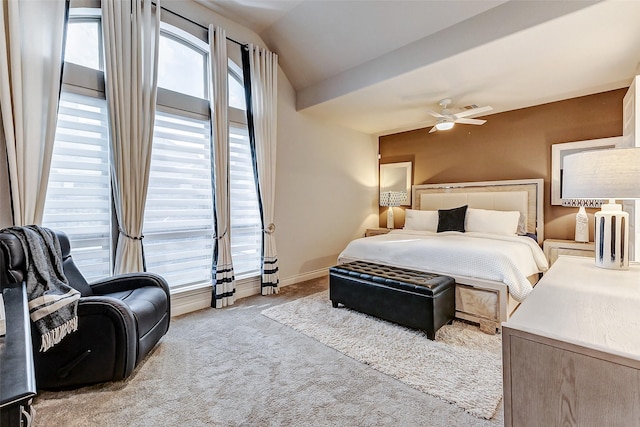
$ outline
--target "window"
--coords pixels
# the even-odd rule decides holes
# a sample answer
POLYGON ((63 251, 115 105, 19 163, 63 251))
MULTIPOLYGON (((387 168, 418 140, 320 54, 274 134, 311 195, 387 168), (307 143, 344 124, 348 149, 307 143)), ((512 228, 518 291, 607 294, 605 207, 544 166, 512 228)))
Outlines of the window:
MULTIPOLYGON (((211 281, 214 225, 211 179, 210 124, 207 85, 201 82, 208 82, 207 56, 208 47, 201 41, 165 23, 161 39, 159 63, 164 77, 159 79, 158 100, 147 204, 145 212, 144 233, 145 257, 148 270, 165 276, 172 289, 211 281)), ((230 116, 231 248, 236 278, 259 275, 261 254, 261 225, 244 109, 244 89, 240 68, 230 60, 229 88, 231 109, 230 116)))
POLYGON ((255 182, 252 158, 249 141, 247 126, 239 123, 231 123, 230 128, 230 208, 232 213, 231 218, 231 250, 235 275, 240 278, 259 274, 261 265, 262 228, 255 182))
MULTIPOLYGON (((199 98, 208 99, 207 92, 208 85, 206 44, 201 49, 202 43, 194 44, 194 38, 180 31, 182 38, 165 30, 161 32, 159 46, 158 87, 199 98)), ((174 33, 179 31, 174 29, 174 33)))
POLYGON ((147 270, 160 274, 174 288, 210 281, 213 251, 213 226, 214 222, 211 180, 210 126, 207 96, 207 46, 197 38, 164 23, 160 38, 159 61, 158 96, 148 191, 143 232, 145 236, 144 245, 147 270))
MULTIPOLYGON (((246 111, 246 105, 245 94, 242 75, 242 71, 238 65, 230 59, 228 60, 229 68, 228 90, 229 94, 229 107, 243 111, 246 111)), ((246 123, 246 119, 242 120, 246 123)))
POLYGON ((213 205, 212 201, 209 121, 170 114, 157 112, 156 117, 150 176, 145 214, 144 231, 144 244, 147 269, 161 275, 174 287, 193 284, 210 280, 213 249, 213 205))
POLYGON ((108 116, 103 84, 102 63, 102 45, 99 10, 83 9, 79 16, 79 10, 72 9, 66 38, 64 75, 49 179, 43 217, 43 225, 53 229, 65 231, 70 238, 73 257, 79 269, 89 281, 110 276, 111 271, 111 224, 112 212, 109 165, 108 116))
POLYGON ((229 103, 230 133, 229 137, 230 151, 230 176, 231 186, 230 193, 231 221, 231 249, 236 277, 241 278, 259 275, 261 268, 262 225, 255 182, 255 176, 246 120, 246 108, 244 88, 241 68, 229 58, 229 103))
POLYGON ((60 101, 57 127, 48 186, 43 222, 49 228, 66 231, 72 241, 73 257, 82 272, 89 281, 109 276, 110 272, 110 234, 111 222, 110 184, 106 100, 64 92, 60 101))
POLYGON ((67 29, 64 61, 67 63, 72 63, 96 70, 103 70, 102 39, 102 33, 100 15, 99 9, 71 9, 67 29))
MULTIPOLYGON (((208 48, 205 42, 163 22, 159 50, 159 86, 150 175, 144 221, 143 242, 147 270, 161 274, 175 288, 210 282, 214 241, 214 216, 211 183, 211 135, 208 96, 208 48)), ((110 183, 109 128, 104 86, 100 9, 71 9, 66 43, 63 85, 43 222, 45 226, 66 231, 70 238, 75 262, 89 281, 109 276, 112 266, 114 215, 110 183)), ((244 94, 240 67, 229 61, 230 112, 231 242, 233 259, 237 278, 256 276, 260 270, 262 231, 246 122, 244 94)))

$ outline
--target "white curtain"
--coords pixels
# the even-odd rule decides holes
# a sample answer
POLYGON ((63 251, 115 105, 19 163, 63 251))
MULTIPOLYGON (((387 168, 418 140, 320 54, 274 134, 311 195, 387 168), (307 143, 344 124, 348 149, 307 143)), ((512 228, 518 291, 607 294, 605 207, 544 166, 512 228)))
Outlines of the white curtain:
POLYGON ((54 142, 61 80, 62 48, 65 20, 65 0, 3 0, 0 7, 0 111, 2 115, 2 131, 4 135, 10 183, 13 224, 17 226, 36 224, 41 224, 54 142))
POLYGON ((258 181, 259 194, 262 210, 263 235, 262 280, 262 295, 278 293, 279 275, 275 235, 276 227, 274 223, 274 217, 277 127, 277 84, 278 58, 276 54, 249 44, 249 58, 251 89, 251 106, 253 118, 258 181))
POLYGON ((212 153, 212 160, 216 234, 213 264, 213 284, 212 307, 221 308, 233 304, 235 299, 235 283, 234 272, 231 255, 230 228, 230 193, 229 170, 229 137, 228 114, 228 62, 226 33, 224 29, 210 25, 209 32, 211 83, 210 103, 213 122, 212 153))
POLYGON ((123 0, 119 1, 102 1, 102 23, 105 52, 106 91, 110 123, 112 182, 119 233, 115 259, 114 274, 144 271, 142 243, 142 232, 151 156, 157 92, 158 50, 160 23, 160 1, 156 0, 156 6, 149 0, 123 0))

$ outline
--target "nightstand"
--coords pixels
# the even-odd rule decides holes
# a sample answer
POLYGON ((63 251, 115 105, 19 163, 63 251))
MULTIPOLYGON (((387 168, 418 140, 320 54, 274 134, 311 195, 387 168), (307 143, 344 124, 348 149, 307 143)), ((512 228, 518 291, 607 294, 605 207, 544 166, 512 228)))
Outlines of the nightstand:
POLYGON ((369 237, 377 235, 385 234, 389 233, 390 229, 386 228, 370 228, 365 231, 365 237, 369 237))
POLYGON ((546 239, 543 244, 543 249, 550 266, 555 262, 560 255, 569 255, 595 258, 595 243, 593 242, 582 243, 569 240, 562 240, 546 239))

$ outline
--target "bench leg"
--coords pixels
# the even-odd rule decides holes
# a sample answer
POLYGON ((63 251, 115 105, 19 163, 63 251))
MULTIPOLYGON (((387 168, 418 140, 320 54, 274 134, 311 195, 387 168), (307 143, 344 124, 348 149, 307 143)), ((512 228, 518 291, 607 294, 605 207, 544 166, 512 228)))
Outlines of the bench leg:
POLYGON ((338 306, 338 302, 334 301, 332 301, 332 304, 333 308, 337 308, 338 306))

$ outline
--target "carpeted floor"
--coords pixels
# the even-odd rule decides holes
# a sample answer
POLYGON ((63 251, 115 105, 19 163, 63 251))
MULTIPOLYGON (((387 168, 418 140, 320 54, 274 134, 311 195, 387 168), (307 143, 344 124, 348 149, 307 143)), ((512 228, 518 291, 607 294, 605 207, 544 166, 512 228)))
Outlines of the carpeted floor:
POLYGON ((503 425, 501 404, 493 420, 485 420, 472 416, 457 406, 422 392, 347 356, 305 335, 260 314, 264 309, 327 289, 327 279, 323 278, 282 288, 279 294, 267 297, 256 296, 238 300, 234 306, 220 310, 208 309, 173 319, 169 332, 150 356, 127 381, 99 385, 66 392, 40 392, 35 401, 36 427, 61 426, 298 426, 497 426, 503 425))
POLYGON ((473 415, 488 419, 492 418, 502 397, 501 336, 482 333, 477 326, 458 321, 442 327, 436 334, 436 340, 429 340, 424 332, 408 328, 342 307, 333 309, 327 290, 312 295, 266 309, 262 314, 309 336, 373 368, 391 376, 417 389, 455 404, 473 415))

